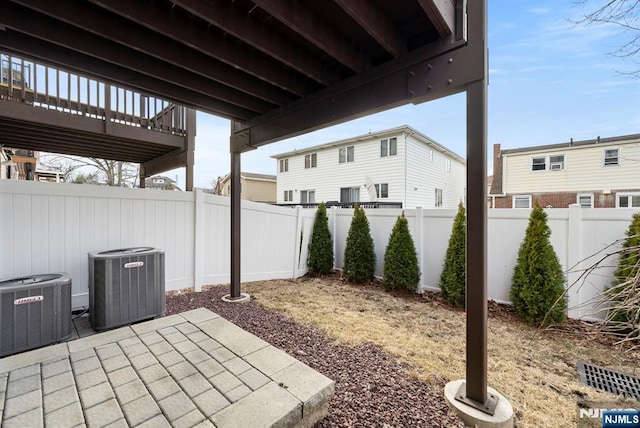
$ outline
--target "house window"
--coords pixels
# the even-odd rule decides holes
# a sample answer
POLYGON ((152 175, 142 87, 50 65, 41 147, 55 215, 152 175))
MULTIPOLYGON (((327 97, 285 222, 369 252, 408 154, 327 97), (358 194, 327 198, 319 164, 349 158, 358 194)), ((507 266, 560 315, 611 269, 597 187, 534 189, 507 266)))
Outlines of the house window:
POLYGON ((512 201, 512 207, 520 209, 520 208, 529 209, 531 208, 531 203, 532 199, 531 195, 514 195, 512 201))
POLYGON ((449 158, 445 158, 445 171, 450 172, 451 170, 451 159, 449 158))
POLYGON ((287 172, 288 170, 288 159, 281 159, 279 162, 279 172, 287 172))
POLYGON ((358 187, 346 188, 340 188, 340 203, 352 203, 360 201, 360 188, 358 187))
POLYGON ((429 161, 431 161, 432 162, 434 158, 434 153, 432 149, 429 149, 429 161))
POLYGON ((379 184, 375 184, 376 194, 377 198, 388 198, 388 183, 383 183, 379 184))
POLYGON ((352 162, 354 161, 354 146, 347 146, 349 147, 344 147, 339 149, 339 163, 352 162))
POLYGON ((314 154, 305 155, 305 169, 313 168, 317 167, 317 153, 312 153, 314 154))
POLYGON ((380 149, 381 157, 393 156, 397 155, 397 138, 393 137, 395 138, 385 139, 381 140, 380 149))
POLYGON ((565 156, 564 154, 562 155, 549 156, 550 169, 551 171, 564 170, 565 168, 565 156))
POLYGON ((442 207, 443 205, 443 190, 438 188, 436 188, 435 191, 435 207, 442 207))
POLYGON ((617 149, 605 149, 604 152, 604 166, 618 166, 619 164, 619 148, 615 148, 617 149))
POLYGON ((533 159, 532 157, 532 162, 531 167, 532 171, 535 171, 546 170, 546 157, 534 157, 533 159))
POLYGON ((291 190, 286 190, 288 191, 284 191, 284 201, 287 202, 293 202, 293 191, 291 190))
POLYGON ((629 194, 617 193, 617 208, 640 208, 640 193, 627 193, 629 194))
POLYGON ((302 190, 300 194, 300 203, 303 204, 311 204, 315 203, 315 190, 302 190))
POLYGON ((577 203, 583 208, 593 208, 593 195, 591 194, 578 194, 577 199, 577 203))

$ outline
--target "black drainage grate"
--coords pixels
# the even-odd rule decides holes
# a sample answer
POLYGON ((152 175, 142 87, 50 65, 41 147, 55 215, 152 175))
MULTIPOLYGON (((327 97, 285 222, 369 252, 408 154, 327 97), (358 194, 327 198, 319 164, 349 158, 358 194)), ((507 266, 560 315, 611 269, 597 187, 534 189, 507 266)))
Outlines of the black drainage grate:
POLYGON ((622 395, 640 400, 640 378, 635 377, 601 367, 582 362, 578 362, 577 368, 580 380, 587 385, 606 392, 612 393, 616 395, 622 395))

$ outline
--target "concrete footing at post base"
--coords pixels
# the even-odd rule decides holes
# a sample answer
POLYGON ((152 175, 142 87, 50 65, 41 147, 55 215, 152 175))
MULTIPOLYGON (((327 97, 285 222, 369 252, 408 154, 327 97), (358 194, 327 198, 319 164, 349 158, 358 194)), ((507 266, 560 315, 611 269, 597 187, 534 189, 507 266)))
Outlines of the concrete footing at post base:
POLYGON ((231 294, 224 295, 221 299, 222 301, 230 303, 246 303, 250 301, 250 295, 246 293, 241 293, 239 298, 235 298, 231 297, 231 294))
POLYGON ((494 415, 490 415, 480 411, 460 401, 455 398, 461 386, 465 381, 463 378, 446 384, 444 392, 447 403, 462 420, 468 426, 482 428, 514 428, 514 413, 511 405, 506 398, 493 389, 489 387, 488 392, 498 397, 498 401, 496 406, 494 415))

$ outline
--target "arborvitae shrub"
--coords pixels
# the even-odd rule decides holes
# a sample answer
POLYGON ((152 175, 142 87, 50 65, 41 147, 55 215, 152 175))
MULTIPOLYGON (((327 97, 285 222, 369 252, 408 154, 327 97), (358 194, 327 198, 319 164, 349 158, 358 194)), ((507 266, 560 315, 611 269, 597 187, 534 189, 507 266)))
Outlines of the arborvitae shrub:
POLYGON ((315 276, 329 274, 333 269, 333 263, 334 259, 332 239, 329 228, 325 204, 321 203, 318 207, 316 213, 315 221, 309 246, 308 267, 310 275, 315 276))
POLYGON ((408 228, 408 222, 403 213, 398 218, 392 230, 388 244, 385 251, 384 262, 384 274, 383 285, 387 290, 405 288, 411 291, 415 291, 418 282, 420 278, 417 256, 414 242, 408 228))
POLYGON ((566 319, 567 301, 564 291, 565 277, 561 266, 549 239, 551 231, 547 223, 547 215, 537 202, 531 213, 525 237, 520 247, 517 262, 513 276, 510 297, 517 314, 529 323, 536 324, 547 324, 561 322, 566 319))
POLYGON ((370 228, 368 220, 363 209, 356 205, 347 238, 344 259, 343 274, 346 279, 353 282, 360 283, 366 282, 372 280, 374 276, 376 258, 373 240, 370 233, 370 228))
POLYGON ((627 239, 623 242, 622 249, 619 256, 618 265, 614 273, 614 285, 605 292, 613 300, 608 318, 617 324, 617 329, 626 332, 627 326, 640 325, 640 310, 637 305, 624 305, 631 301, 640 302, 640 291, 637 283, 634 279, 640 274, 640 213, 635 213, 632 217, 632 221, 626 232, 627 239))
POLYGON ((460 203, 454 220, 446 254, 442 272, 440 278, 440 285, 442 297, 448 302, 453 305, 461 307, 465 307, 466 289, 465 281, 466 259, 466 218, 464 205, 460 203))

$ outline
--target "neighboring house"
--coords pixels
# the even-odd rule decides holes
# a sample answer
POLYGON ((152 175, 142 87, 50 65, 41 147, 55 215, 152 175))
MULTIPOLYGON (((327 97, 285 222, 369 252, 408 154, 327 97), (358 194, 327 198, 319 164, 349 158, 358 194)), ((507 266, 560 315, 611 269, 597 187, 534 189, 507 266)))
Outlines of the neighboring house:
MULTIPOLYGON (((241 184, 241 199, 257 202, 276 203, 276 175, 260 174, 245 172, 241 172, 240 182, 241 184)), ((229 197, 231 189, 231 177, 228 173, 220 182, 221 195, 229 197)))
POLYGON ((335 201, 342 203, 385 201, 402 203, 402 208, 455 208, 465 197, 466 164, 464 159, 450 150, 408 125, 271 156, 277 160, 277 204, 303 204, 335 201))
POLYGON ((0 179, 34 180, 36 167, 40 153, 31 150, 4 148, 6 147, 0 147, 0 179))
POLYGON ((173 190, 182 191, 176 184, 175 180, 165 176, 157 175, 158 176, 153 176, 145 179, 145 188, 165 190, 173 190))
POLYGON ((16 166, 11 157, 12 153, 11 149, 7 149, 0 147, 0 179, 17 179, 17 171, 16 166))
POLYGON ((541 146, 502 150, 499 143, 494 145, 494 176, 490 193, 491 205, 495 208, 531 208, 536 201, 543 207, 565 208, 577 203, 585 207, 602 208, 600 207, 636 208, 640 207, 640 134, 580 141, 541 146))

